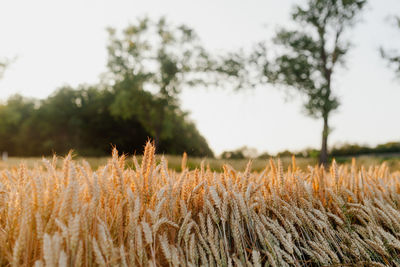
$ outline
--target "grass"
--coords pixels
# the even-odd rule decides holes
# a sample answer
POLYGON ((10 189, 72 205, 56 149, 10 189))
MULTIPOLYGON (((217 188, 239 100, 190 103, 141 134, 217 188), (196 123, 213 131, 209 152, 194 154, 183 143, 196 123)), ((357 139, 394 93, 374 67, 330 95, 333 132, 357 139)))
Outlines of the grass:
MULTIPOLYGON (((192 157, 188 157, 187 162, 187 167, 190 171, 200 167, 203 161, 204 166, 209 166, 212 171, 222 172, 224 164, 228 164, 237 170, 244 170, 250 160, 252 161, 252 170, 259 172, 265 169, 265 167, 269 164, 269 160, 265 159, 229 159, 230 160, 192 157)), ((389 157, 367 156, 356 157, 357 167, 363 166, 366 167, 377 165, 384 163, 392 170, 400 170, 400 157, 389 157)), ((40 165, 42 158, 38 157, 21 158, 17 157, 11 157, 6 161, 0 161, 0 169, 17 168, 22 163, 31 168, 40 165)), ((107 164, 109 157, 88 157, 84 158, 80 157, 73 157, 73 159, 80 163, 84 161, 88 162, 91 167, 95 170, 107 164)), ((169 168, 177 171, 181 171, 181 156, 169 155, 165 155, 169 168)), ((313 166, 318 163, 317 159, 311 158, 296 158, 297 165, 304 170, 310 165, 313 166)), ((337 163, 344 164, 351 164, 353 158, 349 157, 344 157, 335 159, 337 163)), ((292 164, 292 157, 284 157, 280 159, 285 169, 292 164)), ((126 167, 133 167, 133 162, 132 157, 127 157, 126 163, 126 167)), ((156 155, 156 161, 160 162, 162 155, 156 155)), ((141 156, 136 157, 140 163, 141 161, 141 156)), ((53 159, 49 157, 46 159, 50 160, 53 159)))
MULTIPOLYGON (((219 160, 201 164, 200 159, 176 158, 172 157, 156 158, 153 146, 149 142, 140 161, 119 156, 115 150, 111 158, 82 161, 82 159, 71 160, 71 154, 63 159, 54 158, 46 160, 25 159, 26 165, 10 159, 0 172, 0 266, 231 266, 400 266, 400 172, 391 170, 387 164, 365 166, 355 162, 339 165, 334 161, 328 170, 317 166, 304 168, 295 160, 288 162, 279 160, 261 161, 259 171, 252 170, 252 164, 236 161, 221 167, 219 160), (178 171, 168 167, 172 162, 178 171), (221 172, 212 172, 213 167, 221 172), (239 169, 229 166, 236 164, 239 169)), ((258 168, 256 160, 253 167, 258 168)))

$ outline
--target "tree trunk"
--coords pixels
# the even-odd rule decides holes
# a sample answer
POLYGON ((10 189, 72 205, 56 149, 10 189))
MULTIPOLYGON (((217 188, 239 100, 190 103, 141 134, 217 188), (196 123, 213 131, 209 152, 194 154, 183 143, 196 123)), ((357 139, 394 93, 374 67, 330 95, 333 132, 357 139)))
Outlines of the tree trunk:
POLYGON ((327 144, 329 132, 328 120, 328 116, 324 114, 323 118, 324 126, 323 124, 322 138, 322 142, 319 160, 319 163, 325 166, 327 166, 328 158, 328 153, 327 144))

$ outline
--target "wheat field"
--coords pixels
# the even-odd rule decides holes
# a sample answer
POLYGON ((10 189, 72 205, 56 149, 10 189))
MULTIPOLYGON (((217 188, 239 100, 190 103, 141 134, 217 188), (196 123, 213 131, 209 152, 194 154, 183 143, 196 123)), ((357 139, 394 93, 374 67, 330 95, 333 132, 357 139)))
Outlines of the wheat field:
POLYGON ((359 169, 355 163, 350 166, 339 166, 334 161, 328 170, 317 166, 306 169, 297 167, 294 158, 291 166, 285 171, 280 161, 271 160, 261 172, 251 171, 251 161, 243 171, 235 170, 227 164, 219 174, 203 164, 200 168, 190 171, 186 167, 187 156, 182 157, 182 173, 168 169, 167 159, 163 158, 159 163, 155 161, 154 146, 148 142, 141 163, 134 158, 119 157, 116 149, 106 165, 94 171, 87 162, 79 163, 71 160, 71 154, 64 158, 60 168, 57 162, 61 159, 45 160, 31 169, 23 165, 0 171, 0 266, 285 266, 400 266, 400 172, 391 172, 386 165, 359 169), (126 160, 132 160, 134 168, 126 168, 126 160))

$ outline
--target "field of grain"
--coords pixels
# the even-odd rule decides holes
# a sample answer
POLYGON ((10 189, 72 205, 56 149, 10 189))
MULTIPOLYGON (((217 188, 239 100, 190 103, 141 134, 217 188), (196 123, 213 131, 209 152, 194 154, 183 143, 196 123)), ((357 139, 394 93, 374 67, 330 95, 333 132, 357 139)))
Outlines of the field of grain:
MULTIPOLYGON (((192 157, 188 156, 185 167, 189 170, 194 170, 202 166, 209 167, 211 171, 222 172, 224 165, 229 165, 236 170, 244 170, 249 162, 251 160, 252 171, 260 172, 264 170, 270 159, 262 159, 258 158, 252 159, 230 159, 208 158, 192 157)), ((400 157, 395 157, 369 156, 365 155, 356 157, 356 167, 360 169, 363 165, 366 169, 371 166, 381 165, 383 163, 393 171, 400 171, 400 157)), ((41 157, 31 157, 27 158, 11 157, 6 161, 0 161, 0 171, 6 169, 18 168, 22 164, 29 168, 35 168, 41 165, 43 165, 41 157)), ((105 166, 110 158, 106 157, 90 157, 72 156, 72 158, 76 164, 89 164, 92 170, 96 171, 97 169, 105 166)), ((180 172, 182 157, 174 155, 155 155, 155 160, 156 164, 160 164, 162 157, 168 164, 168 169, 180 172)), ((305 171, 309 165, 313 166, 318 164, 318 160, 314 158, 296 158, 296 165, 305 171)), ((280 160, 283 168, 286 169, 292 164, 292 157, 287 157, 277 158, 277 157, 272 160, 280 160)), ((346 165, 351 166, 352 160, 351 156, 344 158, 337 158, 336 161, 342 165, 346 165)), ((130 168, 134 167, 132 156, 126 155, 125 168, 130 168)), ((61 168, 62 166, 62 161, 58 159, 56 167, 61 168)), ((142 155, 137 155, 135 159, 140 163, 142 159, 142 155)), ((52 161, 52 157, 46 157, 47 160, 52 161)))
POLYGON ((194 170, 187 169, 187 157, 181 159, 181 171, 169 170, 166 158, 156 160, 153 146, 148 142, 144 155, 140 161, 119 157, 115 150, 112 157, 93 170, 88 162, 71 160, 70 155, 61 160, 56 158, 46 159, 29 166, 23 165, 4 168, 0 171, 0 266, 27 266, 258 266, 400 266, 400 172, 390 170, 386 164, 366 168, 357 164, 339 165, 333 162, 328 171, 320 167, 298 167, 294 159, 286 169, 280 160, 269 162, 264 168, 254 171, 250 163, 242 169, 236 170, 229 165, 224 165, 220 172, 215 172, 205 164, 194 170))

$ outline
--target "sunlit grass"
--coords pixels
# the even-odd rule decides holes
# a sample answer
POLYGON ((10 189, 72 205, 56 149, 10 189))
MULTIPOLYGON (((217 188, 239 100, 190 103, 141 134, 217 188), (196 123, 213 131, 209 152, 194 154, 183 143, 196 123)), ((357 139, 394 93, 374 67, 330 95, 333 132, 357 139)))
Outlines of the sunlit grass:
MULTIPOLYGON (((252 169, 255 171, 262 171, 269 163, 269 159, 226 159, 206 158, 190 157, 189 155, 187 162, 188 169, 193 170, 200 167, 203 161, 204 166, 209 166, 211 170, 219 172, 223 170, 222 166, 225 164, 231 165, 234 169, 239 170, 245 169, 249 161, 252 161, 252 169)), ((356 165, 365 167, 377 165, 384 163, 392 170, 400 170, 400 157, 389 158, 373 156, 361 156, 356 158, 356 165)), ((42 158, 38 157, 31 157, 25 158, 15 157, 11 157, 6 161, 0 161, 0 169, 13 168, 20 166, 23 163, 30 168, 40 165, 42 158)), ((78 162, 87 161, 93 169, 97 169, 100 167, 105 165, 109 159, 108 157, 74 157, 72 158, 78 162)), ((169 168, 180 171, 181 167, 181 156, 171 155, 164 155, 169 164, 169 168)), ((296 162, 300 168, 305 169, 310 165, 313 166, 317 164, 318 160, 314 158, 296 158, 296 162)), ((280 158, 285 169, 291 164, 292 159, 289 157, 280 158)), ((348 157, 346 158, 339 158, 335 160, 341 164, 351 164, 352 158, 348 157)), ((133 167, 132 156, 127 156, 126 165, 128 167, 133 167)), ((156 159, 159 162, 162 156, 157 154, 156 159)), ((142 157, 141 156, 137 156, 138 161, 140 162, 142 157)), ((48 161, 52 159, 51 157, 47 157, 48 161)), ((272 158, 276 160, 278 158, 272 158)))
MULTIPOLYGON (((252 164, 242 160, 231 161, 221 167, 222 160, 208 160, 155 156, 155 148, 148 142, 143 158, 119 157, 116 150, 111 158, 72 159, 70 155, 64 158, 24 159, 10 158, 0 169, 0 266, 10 266, 236 266, 355 266, 386 266, 392 263, 400 265, 400 172, 391 171, 387 164, 365 166, 355 162, 344 165, 332 164, 328 170, 317 165, 305 167, 308 162, 302 160, 255 160, 252 164)), ((359 159, 372 164, 374 159, 359 159)))

